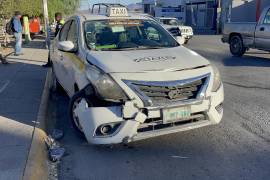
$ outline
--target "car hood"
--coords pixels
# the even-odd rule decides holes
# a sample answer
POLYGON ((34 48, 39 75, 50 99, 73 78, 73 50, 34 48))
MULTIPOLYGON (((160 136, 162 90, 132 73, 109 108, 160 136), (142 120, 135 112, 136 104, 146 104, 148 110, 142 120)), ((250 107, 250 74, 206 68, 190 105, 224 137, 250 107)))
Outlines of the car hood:
POLYGON ((138 72, 165 71, 176 71, 195 68, 208 65, 209 61, 204 58, 193 51, 192 51, 182 46, 180 47, 170 48, 145 50, 121 51, 89 51, 87 57, 88 62, 94 65, 101 69, 106 73, 134 73, 138 72))

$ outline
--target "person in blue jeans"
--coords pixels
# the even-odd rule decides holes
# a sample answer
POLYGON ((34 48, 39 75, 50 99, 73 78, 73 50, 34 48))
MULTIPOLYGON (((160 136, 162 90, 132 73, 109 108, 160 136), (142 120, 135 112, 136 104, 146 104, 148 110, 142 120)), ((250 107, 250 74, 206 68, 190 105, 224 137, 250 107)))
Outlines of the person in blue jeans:
POLYGON ((19 11, 16 11, 12 21, 13 25, 13 30, 15 38, 15 43, 16 41, 15 48, 15 56, 23 55, 22 54, 22 27, 20 19, 21 19, 22 15, 19 11))

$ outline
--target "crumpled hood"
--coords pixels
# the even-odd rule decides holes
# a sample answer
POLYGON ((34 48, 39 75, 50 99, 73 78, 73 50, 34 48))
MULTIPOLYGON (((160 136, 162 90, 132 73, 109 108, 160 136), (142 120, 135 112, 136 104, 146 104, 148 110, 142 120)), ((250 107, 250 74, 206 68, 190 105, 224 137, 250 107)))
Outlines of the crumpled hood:
POLYGON ((175 71, 179 70, 190 69, 202 66, 208 65, 210 62, 196 53, 182 46, 180 47, 159 49, 130 51, 89 51, 87 56, 87 60, 92 64, 93 64, 107 73, 134 73, 138 72, 165 71, 175 71))

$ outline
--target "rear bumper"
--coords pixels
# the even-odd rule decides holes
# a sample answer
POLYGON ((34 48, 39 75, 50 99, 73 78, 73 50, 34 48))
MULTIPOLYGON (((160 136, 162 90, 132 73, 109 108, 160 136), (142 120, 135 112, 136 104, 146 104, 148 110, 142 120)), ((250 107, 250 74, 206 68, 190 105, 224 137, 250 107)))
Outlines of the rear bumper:
POLYGON ((204 118, 195 121, 195 119, 189 119, 183 122, 177 122, 165 125, 161 123, 158 128, 142 130, 142 127, 154 127, 153 121, 149 122, 150 119, 154 119, 162 122, 162 115, 160 107, 146 108, 142 109, 138 108, 131 102, 126 103, 124 106, 104 107, 87 107, 86 101, 81 102, 76 110, 76 114, 78 115, 86 137, 89 143, 94 144, 113 144, 126 143, 163 135, 194 129, 205 126, 217 124, 221 121, 223 114, 222 104, 224 99, 223 84, 216 93, 215 92, 201 101, 190 104, 184 104, 181 106, 190 106, 192 114, 203 114, 204 118), (98 128, 105 124, 119 124, 118 128, 108 136, 98 136, 97 133, 98 128))

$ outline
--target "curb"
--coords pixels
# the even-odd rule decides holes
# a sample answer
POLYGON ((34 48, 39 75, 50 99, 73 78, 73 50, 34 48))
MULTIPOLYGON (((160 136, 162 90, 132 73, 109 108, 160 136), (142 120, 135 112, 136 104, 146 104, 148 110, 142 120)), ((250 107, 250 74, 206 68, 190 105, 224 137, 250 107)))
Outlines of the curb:
POLYGON ((36 124, 33 131, 32 140, 27 160, 25 167, 23 176, 22 180, 38 180, 36 179, 43 180, 47 180, 49 172, 48 167, 47 149, 44 140, 47 136, 46 131, 46 121, 48 106, 50 92, 51 78, 51 70, 49 69, 47 73, 47 74, 43 91, 37 119, 36 124))

